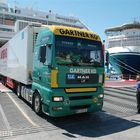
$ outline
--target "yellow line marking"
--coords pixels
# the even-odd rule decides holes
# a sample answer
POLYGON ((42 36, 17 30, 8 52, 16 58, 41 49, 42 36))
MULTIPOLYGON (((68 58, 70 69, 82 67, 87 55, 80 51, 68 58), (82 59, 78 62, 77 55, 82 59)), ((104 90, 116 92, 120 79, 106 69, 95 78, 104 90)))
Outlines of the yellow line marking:
POLYGON ((6 93, 16 106, 26 119, 34 126, 38 127, 38 125, 32 121, 30 117, 25 113, 17 103, 10 94, 6 93))

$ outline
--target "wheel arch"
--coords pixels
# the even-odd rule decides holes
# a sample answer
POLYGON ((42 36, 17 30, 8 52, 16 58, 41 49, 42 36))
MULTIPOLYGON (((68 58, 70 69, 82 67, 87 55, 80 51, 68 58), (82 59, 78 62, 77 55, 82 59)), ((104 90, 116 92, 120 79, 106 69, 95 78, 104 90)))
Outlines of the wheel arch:
POLYGON ((36 88, 33 92, 32 102, 32 106, 33 108, 35 94, 39 94, 41 98, 41 94, 39 90, 37 89, 36 88))
POLYGON ((42 102, 41 95, 39 90, 35 89, 33 93, 32 102, 32 107, 35 112, 39 115, 42 114, 42 102), (40 100, 39 110, 37 111, 36 112, 35 105, 35 100, 36 96, 39 96, 40 100))

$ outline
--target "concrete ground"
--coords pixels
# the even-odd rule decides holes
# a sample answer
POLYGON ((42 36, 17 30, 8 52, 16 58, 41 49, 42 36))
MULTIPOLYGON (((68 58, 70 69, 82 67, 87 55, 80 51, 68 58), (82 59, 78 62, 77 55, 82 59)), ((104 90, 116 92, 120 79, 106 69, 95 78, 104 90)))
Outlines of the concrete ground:
POLYGON ((50 140, 48 139, 55 140, 65 140, 69 139, 86 140, 90 139, 101 140, 140 140, 140 114, 136 114, 136 105, 135 92, 135 88, 130 86, 126 87, 112 88, 106 88, 105 91, 104 107, 102 112, 87 114, 82 114, 71 116, 61 118, 53 119, 45 115, 37 116, 31 108, 31 107, 27 105, 24 101, 17 98, 17 96, 8 89, 3 87, 0 83, 0 140, 5 140, 3 139, 12 140, 50 140))

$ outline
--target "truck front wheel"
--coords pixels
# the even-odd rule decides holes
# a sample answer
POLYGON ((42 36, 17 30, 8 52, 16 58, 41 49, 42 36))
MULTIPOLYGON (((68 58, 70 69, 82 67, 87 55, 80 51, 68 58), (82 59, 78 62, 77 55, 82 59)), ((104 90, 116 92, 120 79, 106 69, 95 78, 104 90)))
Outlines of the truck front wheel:
POLYGON ((39 94, 37 93, 36 92, 34 96, 33 107, 35 112, 40 115, 41 113, 42 115, 42 109, 41 98, 39 94))

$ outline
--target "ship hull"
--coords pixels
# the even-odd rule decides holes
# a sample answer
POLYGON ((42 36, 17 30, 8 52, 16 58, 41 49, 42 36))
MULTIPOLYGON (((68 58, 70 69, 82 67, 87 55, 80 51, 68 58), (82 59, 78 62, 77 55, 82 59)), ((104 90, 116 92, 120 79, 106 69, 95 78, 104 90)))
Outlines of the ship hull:
POLYGON ((113 67, 118 71, 118 73, 129 76, 134 76, 134 77, 138 74, 140 74, 140 53, 132 52, 119 52, 115 53, 111 53, 110 56, 110 62, 113 67))
POLYGON ((107 49, 110 55, 110 62, 116 70, 124 75, 129 75, 127 76, 131 77, 131 75, 135 75, 140 74, 140 22, 136 21, 130 23, 126 23, 120 26, 117 26, 106 29, 105 32, 107 36, 107 43, 106 43, 108 48, 107 49))

